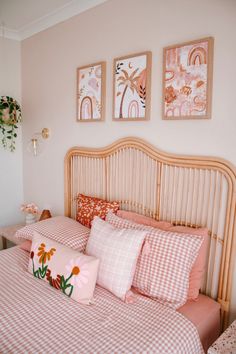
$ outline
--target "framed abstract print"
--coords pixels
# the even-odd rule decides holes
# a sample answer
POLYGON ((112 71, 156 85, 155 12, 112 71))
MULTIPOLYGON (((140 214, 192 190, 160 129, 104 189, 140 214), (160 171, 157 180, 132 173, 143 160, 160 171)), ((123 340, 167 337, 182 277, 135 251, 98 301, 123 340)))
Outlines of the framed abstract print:
POLYGON ((113 120, 118 121, 140 121, 149 119, 150 111, 150 97, 151 75, 151 52, 144 52, 114 59, 114 85, 113 108, 113 120))
POLYGON ((176 119, 207 119, 211 118, 212 81, 213 59, 213 37, 206 38, 164 48, 163 55, 163 97, 162 101, 163 109, 163 119, 171 120, 176 119))
POLYGON ((105 90, 106 62, 99 62, 97 63, 81 67, 77 69, 77 122, 91 122, 100 121, 104 120, 105 116, 105 90))

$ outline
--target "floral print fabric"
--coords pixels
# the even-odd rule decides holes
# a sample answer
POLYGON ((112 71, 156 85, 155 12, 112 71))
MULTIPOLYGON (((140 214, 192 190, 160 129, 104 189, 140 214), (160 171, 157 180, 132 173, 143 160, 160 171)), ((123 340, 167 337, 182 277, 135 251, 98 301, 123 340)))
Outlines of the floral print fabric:
POLYGON ((36 278, 45 280, 53 287, 63 292, 64 294, 81 303, 90 304, 93 297, 97 276, 99 261, 97 258, 88 256, 66 247, 35 232, 32 244, 28 269, 36 278))
POLYGON ((99 216, 101 219, 105 220, 106 215, 110 211, 114 213, 116 213, 119 208, 119 203, 115 201, 111 202, 98 198, 82 195, 84 194, 79 194, 78 197, 77 211, 77 215, 76 220, 85 226, 91 228, 91 223, 95 216, 99 216))

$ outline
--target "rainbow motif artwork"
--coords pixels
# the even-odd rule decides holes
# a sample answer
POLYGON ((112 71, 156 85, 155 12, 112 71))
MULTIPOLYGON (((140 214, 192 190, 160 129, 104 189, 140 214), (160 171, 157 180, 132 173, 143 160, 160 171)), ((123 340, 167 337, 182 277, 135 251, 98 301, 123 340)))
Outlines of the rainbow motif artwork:
POLYGON ((206 118, 210 118, 211 110, 212 69, 213 43, 213 37, 204 39, 164 48, 163 88, 163 119, 183 119, 206 118))
POLYGON ((150 80, 151 52, 145 52, 134 55, 114 59, 114 83, 113 120, 144 120, 149 119, 150 97, 150 80))
POLYGON ((105 62, 102 62, 83 67, 77 69, 77 121, 85 121, 87 122, 103 120, 104 119, 105 91, 105 62))

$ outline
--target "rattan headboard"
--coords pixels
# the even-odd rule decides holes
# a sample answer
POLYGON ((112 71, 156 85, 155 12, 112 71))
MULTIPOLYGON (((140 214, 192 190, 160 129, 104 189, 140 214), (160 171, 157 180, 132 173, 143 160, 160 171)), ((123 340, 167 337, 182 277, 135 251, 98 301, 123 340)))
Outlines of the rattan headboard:
POLYGON ((67 152, 65 159, 65 215, 75 218, 76 212, 76 198, 79 193, 96 196, 110 200, 119 200, 122 209, 130 210, 153 217, 158 220, 166 220, 179 225, 189 225, 193 227, 208 227, 211 238, 208 267, 204 286, 201 291, 216 299, 221 303, 224 325, 226 325, 229 312, 232 282, 235 241, 236 235, 235 226, 236 204, 236 171, 234 166, 222 159, 207 157, 183 156, 164 153, 143 140, 136 138, 124 138, 107 147, 98 149, 74 147, 67 152))

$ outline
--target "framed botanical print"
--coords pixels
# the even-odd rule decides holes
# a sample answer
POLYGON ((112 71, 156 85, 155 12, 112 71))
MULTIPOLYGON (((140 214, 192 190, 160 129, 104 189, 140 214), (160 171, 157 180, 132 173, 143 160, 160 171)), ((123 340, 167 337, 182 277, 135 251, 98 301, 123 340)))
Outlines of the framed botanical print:
POLYGON ((212 83, 213 57, 213 38, 209 37, 177 45, 175 45, 164 48, 163 55, 163 96, 162 103, 163 119, 171 120, 176 119, 202 119, 211 118, 212 83))
POLYGON ((120 121, 140 121, 149 119, 150 111, 150 97, 151 75, 151 52, 144 52, 114 59, 114 84, 113 107, 113 120, 120 121))
POLYGON ((90 122, 101 121, 105 119, 105 90, 106 62, 99 62, 97 63, 81 67, 77 69, 77 122, 90 122))

